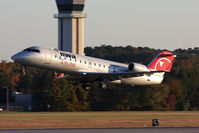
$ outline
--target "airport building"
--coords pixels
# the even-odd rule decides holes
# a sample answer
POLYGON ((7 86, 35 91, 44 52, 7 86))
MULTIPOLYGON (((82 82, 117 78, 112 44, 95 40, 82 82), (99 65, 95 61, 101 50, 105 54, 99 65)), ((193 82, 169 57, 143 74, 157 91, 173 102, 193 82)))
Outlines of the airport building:
POLYGON ((83 13, 85 2, 85 0, 56 0, 57 5, 59 13, 54 15, 54 17, 58 19, 58 49, 64 51, 72 52, 72 53, 84 55, 84 18, 87 16, 83 13))

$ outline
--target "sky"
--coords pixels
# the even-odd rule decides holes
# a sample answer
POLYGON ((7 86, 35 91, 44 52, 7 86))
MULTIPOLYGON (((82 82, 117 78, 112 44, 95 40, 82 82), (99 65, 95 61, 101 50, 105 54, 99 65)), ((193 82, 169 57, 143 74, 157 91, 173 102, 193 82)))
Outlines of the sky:
MULTIPOLYGON (((136 47, 148 47, 158 49, 164 49, 173 50, 179 48, 185 49, 190 48, 199 47, 199 0, 86 0, 85 12, 88 16, 85 20, 85 46, 99 46, 103 44, 115 46, 123 46, 130 45, 136 47)), ((53 19, 53 14, 58 13, 55 0, 0 0, 0 60, 10 60, 11 55, 24 49, 30 46, 40 46, 50 48, 56 48, 58 44, 57 19, 53 19)))

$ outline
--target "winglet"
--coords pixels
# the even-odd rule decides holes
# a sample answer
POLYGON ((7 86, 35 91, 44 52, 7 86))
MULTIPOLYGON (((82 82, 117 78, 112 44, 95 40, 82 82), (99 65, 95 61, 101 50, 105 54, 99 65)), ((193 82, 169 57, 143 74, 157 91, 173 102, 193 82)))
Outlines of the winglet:
POLYGON ((60 73, 58 77, 56 77, 57 79, 67 77, 63 74, 65 73, 60 73))
POLYGON ((61 74, 57 77, 61 78, 64 77, 64 73, 60 73, 61 74))

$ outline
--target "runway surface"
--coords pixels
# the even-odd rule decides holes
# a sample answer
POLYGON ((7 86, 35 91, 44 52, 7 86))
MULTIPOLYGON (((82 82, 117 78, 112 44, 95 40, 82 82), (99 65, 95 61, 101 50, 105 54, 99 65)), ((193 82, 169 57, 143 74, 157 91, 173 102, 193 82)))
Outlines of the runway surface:
POLYGON ((4 130, 0 130, 0 133, 199 133, 199 127, 197 128, 137 128, 119 129, 22 129, 4 130))

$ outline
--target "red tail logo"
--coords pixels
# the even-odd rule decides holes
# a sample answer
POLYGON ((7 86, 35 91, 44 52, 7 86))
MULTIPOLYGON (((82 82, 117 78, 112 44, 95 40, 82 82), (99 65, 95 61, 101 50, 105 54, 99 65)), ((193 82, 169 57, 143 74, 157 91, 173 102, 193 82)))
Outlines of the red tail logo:
POLYGON ((170 71, 171 68, 173 64, 173 60, 175 57, 175 55, 170 52, 166 51, 164 51, 160 53, 148 66, 149 69, 159 71, 170 71))

